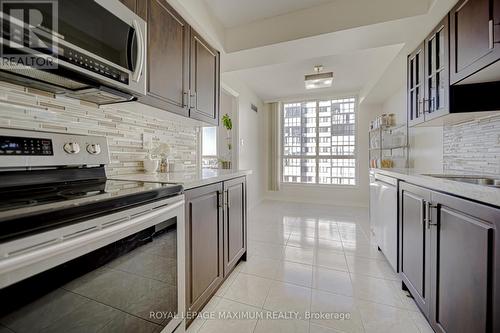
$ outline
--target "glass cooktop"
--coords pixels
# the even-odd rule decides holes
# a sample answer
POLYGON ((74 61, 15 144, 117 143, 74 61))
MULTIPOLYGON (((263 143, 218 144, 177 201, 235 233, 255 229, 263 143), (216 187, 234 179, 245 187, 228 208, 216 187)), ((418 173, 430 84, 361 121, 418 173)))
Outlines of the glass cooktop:
POLYGON ((174 189, 179 185, 169 184, 164 184, 148 183, 133 181, 103 180, 105 181, 83 181, 55 184, 45 184, 41 185, 16 188, 4 189, 0 192, 0 212, 33 207, 54 203, 58 203, 60 208, 66 204, 74 204, 78 202, 69 202, 77 199, 79 204, 85 202, 130 195, 148 191, 155 191, 167 188, 174 189))
POLYGON ((2 188, 0 192, 0 240, 28 231, 42 230, 47 227, 54 227, 64 223, 73 222, 106 214, 110 214, 120 210, 179 195, 184 191, 182 185, 100 179, 48 184, 2 188))

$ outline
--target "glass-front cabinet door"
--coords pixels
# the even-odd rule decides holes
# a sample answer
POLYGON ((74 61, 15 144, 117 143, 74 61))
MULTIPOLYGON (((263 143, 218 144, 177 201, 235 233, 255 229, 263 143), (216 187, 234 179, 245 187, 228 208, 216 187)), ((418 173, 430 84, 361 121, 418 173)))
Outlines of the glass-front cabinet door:
POLYGON ((408 56, 407 63, 407 102, 408 120, 409 126, 413 126, 423 122, 424 120, 424 77, 424 44, 421 44, 417 49, 408 56))
POLYGON ((449 112, 449 42, 448 33, 449 19, 447 15, 425 40, 425 91, 423 105, 423 109, 425 121, 427 121, 446 114, 449 112))

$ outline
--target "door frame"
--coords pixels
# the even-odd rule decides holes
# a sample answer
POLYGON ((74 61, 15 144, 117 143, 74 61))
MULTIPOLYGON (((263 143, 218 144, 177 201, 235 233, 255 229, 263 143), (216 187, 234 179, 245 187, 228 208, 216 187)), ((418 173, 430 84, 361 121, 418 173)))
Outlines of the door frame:
MULTIPOLYGON (((232 105, 232 112, 233 130, 232 142, 233 148, 232 157, 233 169, 239 169, 239 157, 240 147, 239 143, 240 141, 239 118, 239 108, 240 94, 225 83, 221 81, 220 85, 221 87, 221 97, 223 93, 225 93, 233 98, 232 105)), ((223 115, 221 114, 221 120, 223 115)))

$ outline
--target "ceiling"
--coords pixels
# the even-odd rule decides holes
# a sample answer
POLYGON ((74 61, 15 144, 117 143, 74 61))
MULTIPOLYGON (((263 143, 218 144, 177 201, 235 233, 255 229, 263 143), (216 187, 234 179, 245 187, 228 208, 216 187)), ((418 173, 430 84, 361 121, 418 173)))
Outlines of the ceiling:
POLYGON ((280 15, 316 6, 335 1, 336 0, 249 0, 206 0, 213 13, 225 28, 229 28, 280 15))
POLYGON ((314 94, 323 94, 358 93, 367 83, 375 80, 379 77, 404 45, 400 44, 354 52, 316 58, 311 58, 299 61, 252 68, 223 74, 223 78, 236 77, 244 82, 259 96, 265 101, 271 101, 314 94), (306 90, 304 86, 304 75, 313 73, 313 65, 323 65, 323 72, 333 71, 334 81, 331 88, 306 90))
POLYGON ((458 0, 168 0, 187 17, 190 24, 199 23, 196 28, 206 33, 211 43, 215 40, 221 52, 222 81, 235 82, 233 78, 248 86, 260 97, 266 101, 309 95, 331 95, 356 92, 362 102, 369 103, 381 103, 404 85, 406 55, 410 53, 442 19, 458 0), (334 72, 334 83, 332 87, 324 90, 305 91, 303 75, 311 73, 315 64, 322 64, 326 69, 334 72))

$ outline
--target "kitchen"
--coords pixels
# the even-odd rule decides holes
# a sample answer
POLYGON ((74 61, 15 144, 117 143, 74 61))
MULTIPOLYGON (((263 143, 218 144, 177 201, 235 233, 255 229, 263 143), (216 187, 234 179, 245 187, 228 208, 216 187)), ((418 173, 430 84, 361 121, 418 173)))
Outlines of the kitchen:
POLYGON ((500 332, 499 263, 497 225, 500 221, 500 67, 500 3, 496 0, 349 1, 313 0, 264 1, 194 0, 50 0, 37 2, 0 0, 2 23, 0 89, 0 332, 242 332, 500 332))

